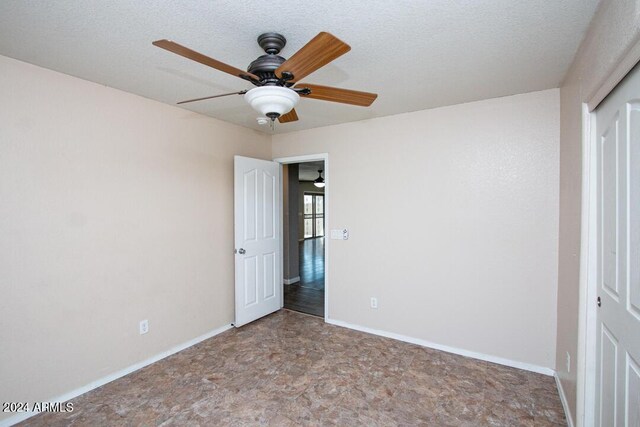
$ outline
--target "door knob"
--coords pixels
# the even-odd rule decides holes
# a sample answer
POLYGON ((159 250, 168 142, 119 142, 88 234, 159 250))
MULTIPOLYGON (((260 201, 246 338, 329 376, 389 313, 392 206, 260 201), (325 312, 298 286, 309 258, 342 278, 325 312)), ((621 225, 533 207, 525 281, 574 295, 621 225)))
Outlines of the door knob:
POLYGON ((241 254, 242 255, 246 253, 246 250, 242 248, 241 247, 238 251, 237 249, 237 253, 241 254))

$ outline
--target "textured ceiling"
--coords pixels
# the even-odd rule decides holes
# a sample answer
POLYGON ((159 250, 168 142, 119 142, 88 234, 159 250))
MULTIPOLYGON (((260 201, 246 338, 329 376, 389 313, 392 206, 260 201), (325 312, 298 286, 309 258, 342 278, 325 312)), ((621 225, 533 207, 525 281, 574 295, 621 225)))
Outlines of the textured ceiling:
MULTIPOLYGON (((318 178, 319 174, 318 175, 318 170, 324 170, 324 161, 317 161, 313 162, 307 162, 299 164, 299 181, 313 181, 318 178)), ((322 176, 324 177, 324 172, 322 176)))
MULTIPOLYGON (((259 34, 270 31, 281 32, 289 40, 281 55, 288 58, 321 30, 329 32, 351 45, 351 51, 306 78, 306 82, 379 93, 379 97, 370 109, 303 98, 297 108, 300 121, 288 124, 277 124, 276 133, 285 132, 557 87, 569 66, 597 5, 597 0, 363 0, 359 1, 329 0, 320 1, 194 0, 84 0, 2 0, 0 4, 0 54, 171 104, 181 100, 250 88, 250 83, 152 46, 152 40, 167 38, 239 68, 246 68, 251 61, 263 53, 255 41, 259 34)), ((240 125, 270 132, 270 128, 256 124, 257 115, 238 95, 190 104, 185 108, 240 125)))

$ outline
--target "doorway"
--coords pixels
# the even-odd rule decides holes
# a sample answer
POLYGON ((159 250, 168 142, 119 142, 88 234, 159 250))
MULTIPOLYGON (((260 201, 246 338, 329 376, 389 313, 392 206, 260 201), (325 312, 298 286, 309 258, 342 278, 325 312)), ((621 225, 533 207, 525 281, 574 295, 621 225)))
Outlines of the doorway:
POLYGON ((325 317, 327 296, 326 291, 326 259, 327 246, 325 240, 327 217, 326 158, 310 160, 291 158, 293 159, 281 159, 282 167, 283 231, 283 307, 292 310, 320 317, 325 317))

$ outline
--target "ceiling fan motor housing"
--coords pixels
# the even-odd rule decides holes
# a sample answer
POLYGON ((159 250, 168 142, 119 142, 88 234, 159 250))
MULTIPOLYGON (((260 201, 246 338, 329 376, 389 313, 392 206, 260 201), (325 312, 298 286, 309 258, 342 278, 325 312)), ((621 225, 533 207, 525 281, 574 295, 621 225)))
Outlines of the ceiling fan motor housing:
POLYGON ((258 44, 265 50, 266 54, 259 57, 250 64, 247 71, 259 77, 262 85, 281 86, 287 84, 275 75, 275 71, 286 59, 278 55, 282 48, 286 45, 286 41, 285 37, 277 33, 272 32, 263 34, 258 37, 258 44))

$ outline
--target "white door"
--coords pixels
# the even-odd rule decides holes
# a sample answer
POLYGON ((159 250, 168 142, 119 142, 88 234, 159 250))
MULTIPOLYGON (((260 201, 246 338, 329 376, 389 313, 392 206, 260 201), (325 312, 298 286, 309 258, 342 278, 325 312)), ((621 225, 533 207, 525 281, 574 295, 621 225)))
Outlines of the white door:
POLYGON ((640 426, 640 68, 636 67, 596 110, 596 130, 598 230, 597 238, 598 260, 597 293, 599 306, 597 313, 596 398, 596 426, 640 426))
POLYGON ((234 180, 235 257, 235 327, 241 326, 280 309, 282 297, 282 288, 280 281, 281 256, 280 251, 280 184, 279 179, 280 165, 274 162, 243 157, 235 155, 234 180))

